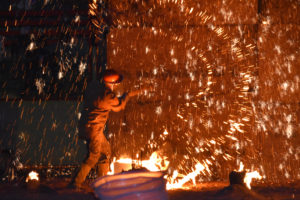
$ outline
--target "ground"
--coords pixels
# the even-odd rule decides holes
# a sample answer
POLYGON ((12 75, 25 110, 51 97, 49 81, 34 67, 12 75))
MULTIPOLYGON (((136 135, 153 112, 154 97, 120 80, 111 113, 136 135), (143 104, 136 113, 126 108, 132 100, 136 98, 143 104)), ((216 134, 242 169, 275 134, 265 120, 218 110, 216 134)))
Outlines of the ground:
MULTIPOLYGON (((198 185, 190 190, 178 190, 168 191, 169 200, 183 200, 206 199, 215 199, 219 200, 224 199, 277 199, 281 200, 292 199, 300 199, 300 182, 286 185, 286 186, 271 185, 267 186, 259 185, 253 187, 251 191, 241 186, 236 185, 232 187, 228 187, 229 184, 224 182, 212 182, 208 183, 203 183, 198 185)), ((77 191, 67 187, 69 180, 60 178, 53 178, 53 179, 38 183, 39 184, 13 183, 4 183, 0 184, 0 199, 5 200, 35 200, 39 199, 46 200, 82 200, 80 199, 89 200, 97 200, 93 193, 92 189, 88 189, 88 185, 86 185, 87 189, 84 191, 77 191)))

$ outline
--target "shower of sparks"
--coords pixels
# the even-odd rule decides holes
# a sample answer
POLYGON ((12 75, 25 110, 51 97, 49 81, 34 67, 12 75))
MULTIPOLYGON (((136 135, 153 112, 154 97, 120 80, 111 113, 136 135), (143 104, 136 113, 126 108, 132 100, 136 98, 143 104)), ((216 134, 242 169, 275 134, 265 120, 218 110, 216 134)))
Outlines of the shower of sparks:
MULTIPOLYGON (((130 135, 134 136, 138 134, 145 139, 149 151, 156 150, 163 155, 170 149, 170 176, 180 178, 184 176, 191 177, 188 181, 206 180, 225 171, 224 166, 233 166, 233 160, 240 159, 246 163, 258 168, 263 177, 273 172, 275 181, 280 176, 288 178, 300 176, 294 169, 293 161, 299 161, 300 149, 294 145, 299 130, 297 110, 299 108, 290 97, 297 96, 300 88, 300 80, 296 66, 299 56, 299 51, 288 52, 287 47, 298 47, 299 41, 291 37, 285 39, 282 35, 291 33, 292 25, 286 25, 285 31, 279 30, 272 16, 261 17, 256 39, 248 40, 247 35, 253 33, 238 23, 235 35, 227 25, 218 25, 218 15, 224 18, 225 22, 236 20, 234 11, 227 7, 222 7, 214 14, 210 15, 200 3, 184 0, 159 0, 151 5, 144 1, 136 1, 131 5, 119 2, 112 10, 111 32, 108 36, 114 42, 121 36, 114 29, 123 29, 122 34, 131 29, 140 30, 136 38, 139 42, 140 33, 149 29, 149 35, 143 35, 145 44, 135 44, 135 38, 126 39, 133 52, 126 52, 126 57, 134 60, 139 51, 143 53, 141 57, 146 60, 150 58, 153 63, 151 72, 143 74, 137 79, 141 84, 145 80, 154 85, 155 91, 148 91, 137 101, 139 105, 153 105, 152 113, 133 113, 141 118, 133 122, 134 126, 143 124, 148 115, 154 114, 150 124, 156 126, 155 119, 163 123, 162 129, 172 125, 173 132, 158 135, 146 122, 145 127, 150 133, 140 133, 134 129, 129 129, 130 135), (260 65, 270 65, 271 78, 258 80, 265 68, 258 72, 256 64, 250 64, 257 53, 260 65), (205 37, 206 35, 198 34, 196 24, 203 24, 210 37, 204 45, 193 41, 200 41, 196 37, 205 37), (172 44, 168 46, 163 43, 154 45, 147 42, 150 37, 164 38, 172 44), (153 24, 146 22, 154 16, 170 7, 172 15, 166 15, 163 22, 159 16, 154 18, 153 24), (266 46, 273 33, 276 33, 274 43, 267 47, 274 56, 264 55, 266 46), (277 156, 277 145, 268 143, 275 137, 281 139, 280 152, 277 156), (274 167, 267 167, 268 159, 274 160, 274 167), (173 84, 180 85, 179 90, 169 90, 173 84), (261 94, 269 88, 277 94, 261 94), (165 28, 164 23, 169 23, 168 19, 172 20, 172 27, 165 28), (257 152, 266 152, 271 155, 269 159, 257 152), (166 96, 165 102, 160 102, 160 97, 166 96), (183 24, 183 32, 176 28, 183 24), (178 100, 175 108, 171 105, 178 100), (169 120, 164 114, 171 115, 169 120), (140 20, 136 20, 139 16, 143 16, 140 20), (130 9, 135 10, 132 15, 130 9), (164 49, 162 56, 160 49, 164 49)), ((13 77, 9 80, 22 79, 20 94, 2 92, 2 99, 19 109, 20 118, 25 125, 34 125, 42 137, 38 139, 39 150, 48 149, 31 160, 40 158, 41 163, 48 163, 54 156, 54 150, 47 138, 54 131, 63 129, 69 144, 63 147, 63 154, 59 160, 60 163, 71 156, 76 157, 78 149, 71 147, 78 142, 76 125, 79 107, 86 84, 86 79, 89 50, 88 42, 80 37, 74 25, 78 28, 87 17, 77 14, 70 17, 69 24, 65 22, 57 26, 59 42, 46 50, 48 39, 47 30, 37 29, 38 34, 32 34, 23 46, 24 54, 18 58, 7 47, 8 37, 0 36, 0 60, 11 56, 14 61, 8 74, 13 77), (56 123, 54 115, 61 112, 60 107, 54 112, 51 103, 38 98, 64 100, 71 97, 70 106, 65 110, 68 116, 76 115, 71 121, 56 123), (28 106, 28 102, 23 101, 22 97, 30 97, 36 94, 33 99, 36 106, 28 106), (49 58, 45 58, 46 53, 36 54, 53 48, 56 54, 49 58), (39 60, 39 62, 24 63, 22 58, 28 55, 28 60, 39 60), (44 124, 50 117, 52 121, 48 127, 44 124), (22 99, 8 101, 15 96, 22 99), (34 115, 41 116, 35 119, 34 115), (17 71, 13 66, 18 66, 17 71)), ((98 16, 105 1, 94 0, 89 3, 89 17, 93 18, 92 23, 96 27, 95 35, 100 36, 107 27, 103 18, 98 16)), ((18 142, 25 153, 30 152, 32 135, 21 129, 22 134, 18 134, 18 142)), ((121 61, 122 41, 112 51, 111 60, 118 56, 121 61)), ((8 32, 18 27, 20 21, 16 20, 13 26, 5 21, 3 31, 8 32)), ((14 82, 4 81, 1 88, 6 89, 9 84, 15 87, 14 82)), ((8 12, 15 11, 17 5, 14 3, 8 7, 8 12)), ((139 150, 144 148, 130 142, 125 148, 134 149, 129 145, 134 145, 139 150)), ((44 6, 51 6, 53 1, 43 0, 44 6)), ((123 122, 122 127, 126 129, 133 124, 123 122)), ((110 133, 109 137, 113 139, 117 137, 117 133, 110 133)), ((21 31, 27 34, 27 27, 23 26, 21 31)), ((176 180, 172 183, 181 185, 181 181, 176 180)), ((57 136, 52 142, 57 142, 61 138, 57 136)), ((141 62, 140 67, 149 68, 141 62)), ((31 9, 28 2, 26 9, 31 9)), ((86 26, 81 29, 89 30, 86 26)), ((134 151, 132 155, 139 153, 134 151)))
MULTIPOLYGON (((210 140, 206 139, 204 143, 200 146, 193 142, 191 143, 187 143, 187 148, 191 148, 194 147, 195 152, 214 152, 212 157, 203 157, 202 163, 204 160, 208 163, 222 162, 220 159, 227 161, 231 160, 236 157, 227 153, 226 154, 222 153, 222 146, 226 143, 230 144, 230 141, 238 142, 240 139, 240 134, 247 134, 245 130, 249 123, 252 111, 247 104, 249 104, 247 93, 253 80, 252 73, 254 66, 249 65, 241 67, 239 76, 240 80, 236 86, 236 92, 237 96, 236 109, 238 109, 238 115, 229 115, 227 120, 223 121, 228 128, 228 133, 210 140)), ((187 111, 189 108, 191 103, 193 107, 201 112, 201 108, 203 104, 202 98, 206 99, 207 107, 209 108, 219 106, 219 102, 214 103, 214 99, 210 98, 208 100, 208 95, 215 93, 212 89, 216 83, 214 77, 214 69, 220 73, 230 68, 223 65, 221 69, 207 58, 207 51, 203 50, 199 51, 194 45, 187 53, 188 59, 193 60, 193 53, 196 49, 199 57, 206 68, 206 77, 204 80, 199 79, 199 91, 195 98, 191 98, 187 92, 185 95, 185 99, 190 103, 182 104, 186 106, 180 107, 177 114, 178 118, 189 124, 191 131, 186 133, 187 137, 189 137, 194 134, 193 121, 187 119, 189 115, 187 111)), ((209 27, 212 32, 215 33, 218 38, 225 43, 231 44, 231 51, 233 58, 237 62, 242 62, 249 58, 245 55, 249 52, 253 52, 254 44, 246 44, 246 49, 242 51, 239 39, 231 38, 229 34, 221 27, 217 27, 210 25, 209 27)), ((209 131, 213 126, 211 118, 201 122, 209 131)), ((206 22, 210 20, 211 16, 206 15, 205 12, 201 12, 201 19, 206 22)), ((242 146, 237 143, 232 150, 235 151, 241 151, 242 146)), ((193 157, 192 153, 189 149, 188 152, 189 156, 187 158, 193 157)), ((174 50, 171 48, 170 55, 174 56, 174 50)), ((186 68, 189 71, 192 65, 187 65, 186 68)), ((222 107, 217 108, 221 114, 222 112, 222 107)), ((208 46, 208 50, 212 51, 212 46, 208 46)), ((210 168, 208 167, 202 170, 210 170, 210 168)), ((248 135, 242 135, 247 139, 248 135)), ((191 81, 195 80, 192 75, 191 81)))

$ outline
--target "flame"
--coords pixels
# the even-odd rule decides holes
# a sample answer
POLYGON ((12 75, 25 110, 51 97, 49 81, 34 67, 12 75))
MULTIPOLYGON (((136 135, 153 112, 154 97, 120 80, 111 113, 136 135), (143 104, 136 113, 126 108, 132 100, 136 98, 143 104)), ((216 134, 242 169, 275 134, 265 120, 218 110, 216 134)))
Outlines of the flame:
POLYGON ((238 172, 242 172, 244 169, 244 165, 241 161, 240 164, 238 172))
MULTIPOLYGON (((115 158, 113 162, 112 162, 110 166, 111 170, 107 175, 111 175, 115 174, 115 164, 117 163, 127 165, 124 170, 130 170, 133 165, 143 167, 149 170, 154 172, 157 171, 165 171, 168 169, 169 165, 170 162, 168 161, 166 156, 162 156, 157 152, 153 152, 150 157, 149 160, 137 160, 129 158, 121 158, 117 160, 115 158)), ((174 171, 171 175, 167 176, 166 174, 165 178, 167 179, 166 189, 168 190, 181 188, 182 189, 187 189, 190 187, 184 187, 184 186, 187 182, 192 181, 195 186, 196 182, 196 179, 195 181, 196 176, 200 174, 205 169, 209 171, 207 165, 202 165, 201 163, 197 163, 195 166, 193 171, 186 175, 180 174, 179 174, 177 170, 174 170, 174 171)))
POLYGON ((252 181, 253 178, 261 180, 262 178, 262 176, 258 173, 260 172, 255 171, 253 172, 247 172, 244 178, 244 182, 248 188, 249 189, 251 189, 251 185, 250 185, 252 181))
POLYGON ((30 180, 34 180, 39 181, 39 176, 38 178, 39 174, 37 172, 33 171, 31 171, 28 175, 26 179, 26 183, 27 182, 30 180))
POLYGON ((150 157, 149 160, 139 160, 128 158, 121 158, 117 160, 115 158, 114 160, 111 164, 110 167, 111 171, 107 174, 110 175, 116 174, 115 173, 115 163, 131 165, 132 166, 144 167, 150 171, 166 171, 169 165, 169 161, 168 161, 166 156, 160 156, 157 152, 153 152, 150 157))
POLYGON ((176 170, 174 171, 172 176, 167 183, 166 188, 167 190, 183 188, 181 189, 186 189, 190 187, 184 187, 184 184, 191 180, 195 186, 196 182, 195 179, 197 175, 199 175, 205 168, 205 166, 199 163, 198 162, 195 166, 195 170, 190 173, 186 175, 179 175, 178 171, 176 170), (181 179, 175 180, 179 177, 183 177, 181 179))
MULTIPOLYGON (((128 158, 122 158, 118 159, 114 158, 110 166, 110 172, 108 172, 108 175, 112 175, 119 172, 118 170, 127 171, 125 170, 130 170, 134 168, 145 168, 150 171, 154 172, 159 171, 167 171, 169 168, 170 160, 169 162, 168 157, 163 155, 163 151, 157 151, 153 152, 148 160, 143 160, 139 159, 139 154, 136 155, 136 159, 128 158), (119 166, 119 169, 115 169, 116 166, 119 166)), ((185 184, 191 181, 196 186, 196 177, 200 174, 206 172, 210 174, 210 170, 208 165, 213 164, 209 160, 205 160, 202 165, 198 160, 194 166, 193 171, 186 175, 181 174, 176 170, 175 170, 164 177, 167 181, 166 188, 168 190, 181 188, 182 189, 190 189, 185 184)), ((168 131, 166 129, 161 136, 164 141, 168 135, 168 131)), ((211 140, 212 145, 216 141, 211 140)))
MULTIPOLYGON (((244 180, 243 180, 246 185, 248 189, 251 189, 251 185, 252 179, 256 179, 261 180, 262 178, 262 177, 259 173, 258 171, 248 172, 250 170, 245 170, 247 171, 245 175, 244 180)), ((244 171, 244 165, 241 161, 240 164, 238 172, 240 172, 244 171)))
MULTIPOLYGON (((116 159, 110 164, 111 170, 107 175, 112 175, 116 173, 114 168, 116 163, 123 164, 127 165, 124 170, 128 170, 132 169, 132 166, 142 167, 154 172, 157 171, 167 171, 170 162, 168 161, 166 156, 162 156, 159 152, 153 152, 148 160, 140 160, 128 158, 121 158, 117 160, 116 159)), ((193 171, 186 175, 181 174, 176 170, 173 171, 172 174, 166 175, 165 178, 167 181, 166 188, 167 190, 178 189, 190 189, 191 186, 185 186, 186 183, 192 181, 193 185, 196 185, 196 177, 205 171, 210 172, 208 164, 205 161, 203 165, 198 161, 193 170, 193 171)), ((251 185, 252 179, 262 179, 262 176, 257 171, 249 172, 249 170, 244 170, 244 165, 241 161, 238 172, 246 171, 244 179, 245 186, 249 189, 251 189, 251 185)))
POLYGON ((163 171, 167 170, 168 166, 169 166, 169 162, 165 156, 164 157, 158 156, 160 155, 156 152, 152 153, 149 160, 143 160, 142 162, 142 166, 146 168, 150 171, 163 171))

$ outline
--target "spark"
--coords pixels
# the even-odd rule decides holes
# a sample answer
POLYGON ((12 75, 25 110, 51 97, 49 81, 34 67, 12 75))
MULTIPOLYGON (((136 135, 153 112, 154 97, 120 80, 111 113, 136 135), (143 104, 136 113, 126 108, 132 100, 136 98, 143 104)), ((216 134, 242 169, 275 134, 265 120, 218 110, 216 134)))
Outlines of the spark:
POLYGON ((148 46, 146 46, 145 49, 145 53, 148 54, 150 50, 148 46))
POLYGON ((171 49, 170 51, 170 55, 173 56, 174 54, 174 49, 171 49))
POLYGON ((175 64, 179 63, 178 62, 178 59, 174 58, 172 58, 172 62, 175 64))
POLYGON ((31 51, 36 49, 37 47, 35 43, 36 42, 31 42, 28 46, 26 50, 31 51))
POLYGON ((275 44, 274 50, 279 54, 281 54, 281 50, 280 46, 276 45, 275 44))
POLYGON ((86 68, 87 65, 88 64, 81 61, 79 65, 79 71, 81 76, 84 72, 86 68))
POLYGON ((165 129, 163 133, 163 135, 168 135, 169 134, 167 130, 165 129))
POLYGON ((158 106, 156 109, 155 113, 159 115, 162 113, 162 109, 161 106, 158 106))
POLYGON ((286 129, 286 133, 288 138, 292 138, 291 137, 293 134, 293 126, 290 124, 288 124, 286 129))
POLYGON ((76 15, 74 21, 76 23, 80 21, 80 16, 78 15, 76 15))
POLYGON ((35 84, 37 88, 39 94, 41 94, 43 91, 43 89, 45 85, 45 83, 43 79, 40 78, 35 80, 35 84))
POLYGON ((75 40, 73 36, 70 41, 69 47, 70 45, 71 49, 74 45, 74 42, 75 40))
POLYGON ((65 74, 61 71, 59 71, 58 75, 58 79, 62 79, 64 75, 65 74))

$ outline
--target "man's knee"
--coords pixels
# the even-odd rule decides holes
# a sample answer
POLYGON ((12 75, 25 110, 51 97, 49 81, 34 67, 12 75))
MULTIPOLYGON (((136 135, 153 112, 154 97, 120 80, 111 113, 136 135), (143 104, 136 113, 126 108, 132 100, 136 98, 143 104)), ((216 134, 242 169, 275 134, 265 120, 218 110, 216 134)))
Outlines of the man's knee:
POLYGON ((88 157, 84 162, 86 164, 92 167, 93 167, 97 164, 99 159, 101 155, 100 151, 99 153, 96 154, 92 153, 92 154, 90 153, 88 157))

